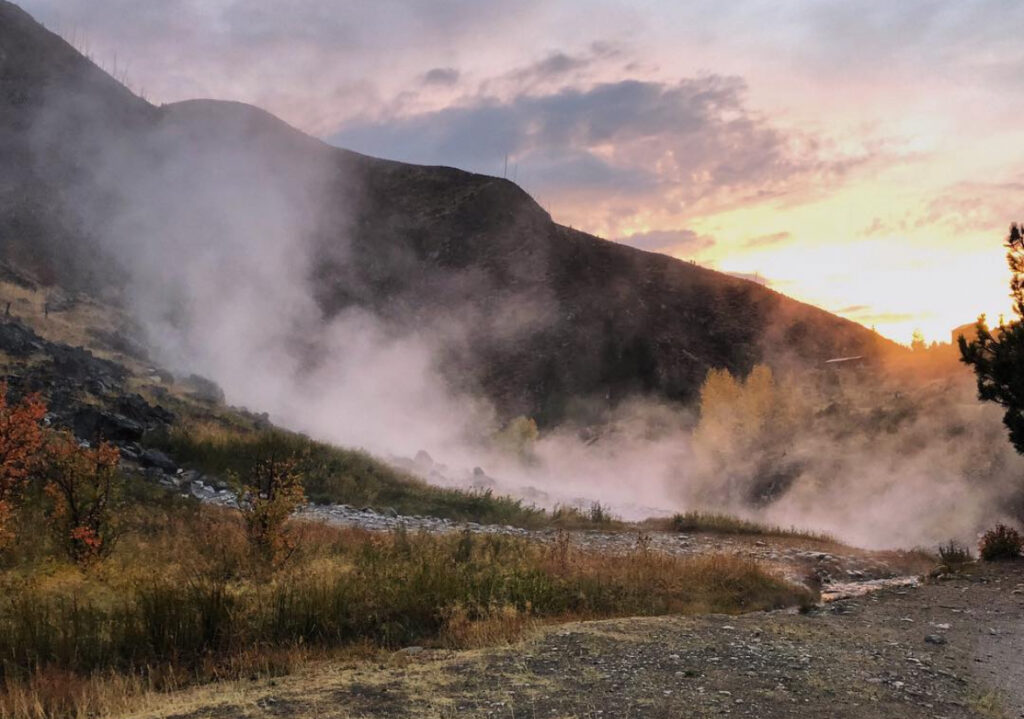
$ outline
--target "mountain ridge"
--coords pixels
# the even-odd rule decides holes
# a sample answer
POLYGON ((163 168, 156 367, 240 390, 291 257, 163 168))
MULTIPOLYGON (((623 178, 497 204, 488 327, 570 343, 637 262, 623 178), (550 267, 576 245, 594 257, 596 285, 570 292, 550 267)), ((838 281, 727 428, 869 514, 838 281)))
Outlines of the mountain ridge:
MULTIPOLYGON (((317 311, 304 315, 315 336, 317 312, 322 323, 354 310, 370 313, 395 333, 414 331, 434 338, 437 368, 456 390, 487 395, 504 417, 526 414, 548 424, 640 394, 681 402, 693 401, 709 367, 724 367, 741 375, 757 362, 811 367, 832 356, 898 352, 892 343, 861 326, 757 284, 662 255, 615 243, 558 224, 525 191, 510 181, 442 166, 421 166, 375 158, 325 144, 255 106, 216 100, 194 100, 155 106, 137 97, 11 3, 0 2, 0 149, 16 160, 0 180, 0 258, 49 285, 115 295, 131 277, 132 237, 111 246, 106 237, 126 231, 123 218, 147 209, 136 185, 147 185, 170 198, 150 217, 131 217, 135 233, 192 223, 200 233, 235 220, 219 215, 230 202, 279 203, 287 218, 301 218, 304 282, 317 311)), ((183 231, 170 238, 192 248, 183 231)), ((228 260, 247 250, 240 240, 228 260)))

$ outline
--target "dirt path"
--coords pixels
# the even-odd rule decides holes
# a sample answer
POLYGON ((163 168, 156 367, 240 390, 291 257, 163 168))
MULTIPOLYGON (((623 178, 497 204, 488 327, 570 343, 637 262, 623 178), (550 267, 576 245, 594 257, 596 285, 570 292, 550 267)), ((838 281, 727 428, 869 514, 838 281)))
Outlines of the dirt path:
POLYGON ((781 613, 727 616, 642 618, 580 623, 546 628, 517 646, 462 652, 410 649, 376 664, 320 665, 283 679, 206 687, 164 699, 143 716, 175 717, 179 719, 293 717, 352 718, 378 717, 637 718, 721 717, 909 717, 1024 717, 1024 564, 981 567, 974 575, 911 588, 889 588, 863 597, 837 601, 809 614, 781 613))

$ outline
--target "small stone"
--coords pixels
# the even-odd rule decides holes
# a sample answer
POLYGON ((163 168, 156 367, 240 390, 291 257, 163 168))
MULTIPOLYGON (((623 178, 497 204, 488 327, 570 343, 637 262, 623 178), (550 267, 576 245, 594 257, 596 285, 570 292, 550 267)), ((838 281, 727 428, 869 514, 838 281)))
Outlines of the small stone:
POLYGON ((936 645, 944 645, 948 642, 945 637, 939 634, 930 634, 925 637, 925 642, 936 645))

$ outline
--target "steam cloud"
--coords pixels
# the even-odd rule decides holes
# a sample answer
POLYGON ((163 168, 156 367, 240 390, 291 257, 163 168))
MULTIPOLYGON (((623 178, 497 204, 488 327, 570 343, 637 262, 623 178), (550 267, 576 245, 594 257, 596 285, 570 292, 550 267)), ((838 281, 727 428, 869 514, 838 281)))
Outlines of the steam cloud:
MULTIPOLYGON (((202 101, 163 108, 155 130, 146 130, 133 150, 125 150, 125 138, 97 132, 88 144, 89 184, 71 200, 103 251, 126 272, 125 301, 145 329, 156 360, 174 370, 205 374, 221 384, 230 402, 269 412, 278 423, 345 446, 359 446, 384 456, 411 456, 423 448, 448 466, 422 465, 424 476, 457 481, 478 464, 498 479, 497 489, 544 501, 599 500, 626 516, 700 507, 826 531, 866 546, 930 544, 955 536, 966 539, 994 518, 1024 466, 1005 440, 996 409, 975 402, 967 376, 943 386, 918 389, 909 411, 888 431, 865 431, 865 416, 851 416, 845 426, 807 426, 786 441, 796 470, 785 493, 762 507, 716 492, 725 479, 708 472, 694 457, 695 410, 636 400, 611 411, 600 431, 568 425, 546 431, 531 449, 529 461, 492 448, 486 440, 501 424, 486 400, 451 391, 438 373, 438 357, 448 341, 464 332, 456 320, 439 320, 419 331, 402 328, 365 310, 349 310, 328 318, 319 306, 311 279, 324 243, 320 221, 340 180, 328 146, 283 132, 279 122, 251 108, 202 101)), ((35 125, 41 147, 50 143, 54 121, 75 98, 57 98, 35 125)), ((344 257, 347 250, 343 233, 330 238, 332 257, 344 257)), ((856 390, 852 401, 883 403, 878 393, 856 390)), ((731 457, 736 473, 755 457, 731 457)))

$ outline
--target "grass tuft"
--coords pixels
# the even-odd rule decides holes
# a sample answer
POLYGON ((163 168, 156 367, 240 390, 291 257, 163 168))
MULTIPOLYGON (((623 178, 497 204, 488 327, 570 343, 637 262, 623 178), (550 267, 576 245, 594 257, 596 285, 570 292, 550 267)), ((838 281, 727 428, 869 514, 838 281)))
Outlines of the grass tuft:
POLYGON ((946 543, 939 546, 938 551, 942 567, 952 571, 956 571, 973 562, 973 557, 969 548, 955 540, 951 539, 946 543))
POLYGON ((803 530, 793 527, 787 528, 755 522, 729 515, 692 511, 676 514, 668 520, 649 520, 650 525, 669 531, 689 533, 708 533, 767 536, 772 537, 789 537, 836 544, 835 538, 828 534, 803 530))

